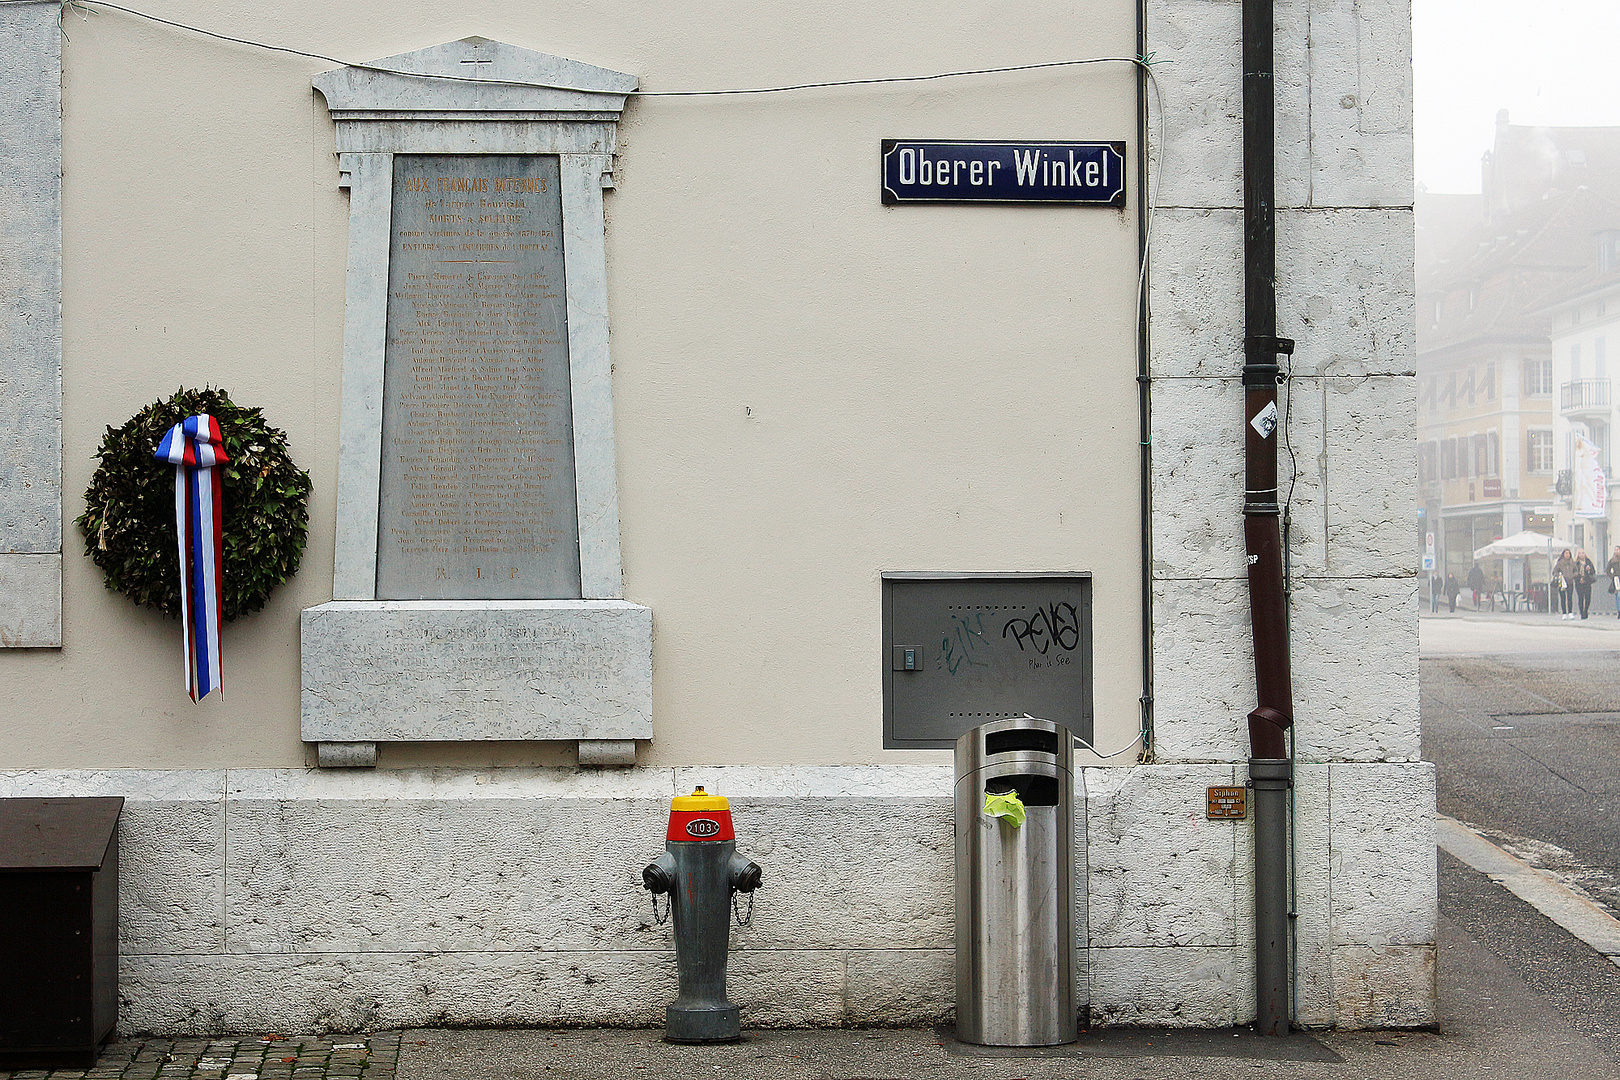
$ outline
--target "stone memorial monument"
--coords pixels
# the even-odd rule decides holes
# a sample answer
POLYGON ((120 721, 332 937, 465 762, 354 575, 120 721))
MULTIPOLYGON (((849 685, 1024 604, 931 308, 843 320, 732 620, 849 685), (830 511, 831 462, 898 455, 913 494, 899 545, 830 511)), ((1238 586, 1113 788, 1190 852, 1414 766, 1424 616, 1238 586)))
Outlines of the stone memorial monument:
POLYGON ((636 78, 477 37, 321 74, 314 81, 336 121, 339 174, 351 197, 334 600, 303 612, 301 730, 323 766, 375 764, 378 741, 575 740, 582 764, 633 763, 636 740, 651 739, 651 612, 622 599, 601 191, 612 185, 615 125, 636 78))

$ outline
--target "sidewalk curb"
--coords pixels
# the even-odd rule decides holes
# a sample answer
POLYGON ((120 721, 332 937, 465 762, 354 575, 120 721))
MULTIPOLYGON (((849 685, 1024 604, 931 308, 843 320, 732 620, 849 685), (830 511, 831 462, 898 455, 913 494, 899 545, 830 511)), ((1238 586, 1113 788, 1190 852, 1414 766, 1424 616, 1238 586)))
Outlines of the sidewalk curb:
POLYGON ((1492 843, 1457 820, 1441 815, 1435 819, 1438 845, 1454 857, 1502 885, 1577 938, 1620 966, 1620 922, 1594 902, 1556 879, 1551 873, 1531 866, 1492 843))

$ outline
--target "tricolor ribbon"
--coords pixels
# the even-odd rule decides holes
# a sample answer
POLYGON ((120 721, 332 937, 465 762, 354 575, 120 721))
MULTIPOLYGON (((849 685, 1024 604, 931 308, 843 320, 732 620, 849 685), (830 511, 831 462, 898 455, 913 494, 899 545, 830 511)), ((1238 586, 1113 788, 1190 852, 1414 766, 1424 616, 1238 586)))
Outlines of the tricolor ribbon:
POLYGON ((212 468, 227 461, 219 422, 207 414, 198 414, 172 427, 159 444, 155 458, 175 465, 175 499, 178 542, 185 681, 191 699, 196 702, 221 685, 220 630, 222 619, 222 487, 212 468))

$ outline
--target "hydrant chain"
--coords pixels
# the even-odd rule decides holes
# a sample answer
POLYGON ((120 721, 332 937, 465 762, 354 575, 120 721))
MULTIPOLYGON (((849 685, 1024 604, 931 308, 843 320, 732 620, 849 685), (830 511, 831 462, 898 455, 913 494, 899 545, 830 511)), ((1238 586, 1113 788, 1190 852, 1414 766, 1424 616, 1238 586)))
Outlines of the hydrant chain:
POLYGON ((755 893, 751 891, 747 893, 749 900, 748 911, 745 917, 739 909, 739 893, 734 891, 732 895, 732 906, 738 927, 747 927, 751 926, 754 908, 755 893))
POLYGON ((667 899, 663 913, 660 915, 657 901, 658 897, 658 893, 649 893, 652 904, 655 921, 655 925, 662 925, 668 920, 671 911, 672 897, 667 899))

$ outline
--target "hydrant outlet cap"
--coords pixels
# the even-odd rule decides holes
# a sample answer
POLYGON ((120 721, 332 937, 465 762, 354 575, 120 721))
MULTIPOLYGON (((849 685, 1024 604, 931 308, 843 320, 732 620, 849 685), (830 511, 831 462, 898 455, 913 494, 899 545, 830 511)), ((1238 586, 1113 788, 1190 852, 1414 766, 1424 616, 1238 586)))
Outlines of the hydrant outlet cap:
POLYGON ((691 796, 677 796, 672 799, 671 810, 675 812, 729 811, 729 802, 725 797, 707 794, 702 786, 698 786, 691 796))

